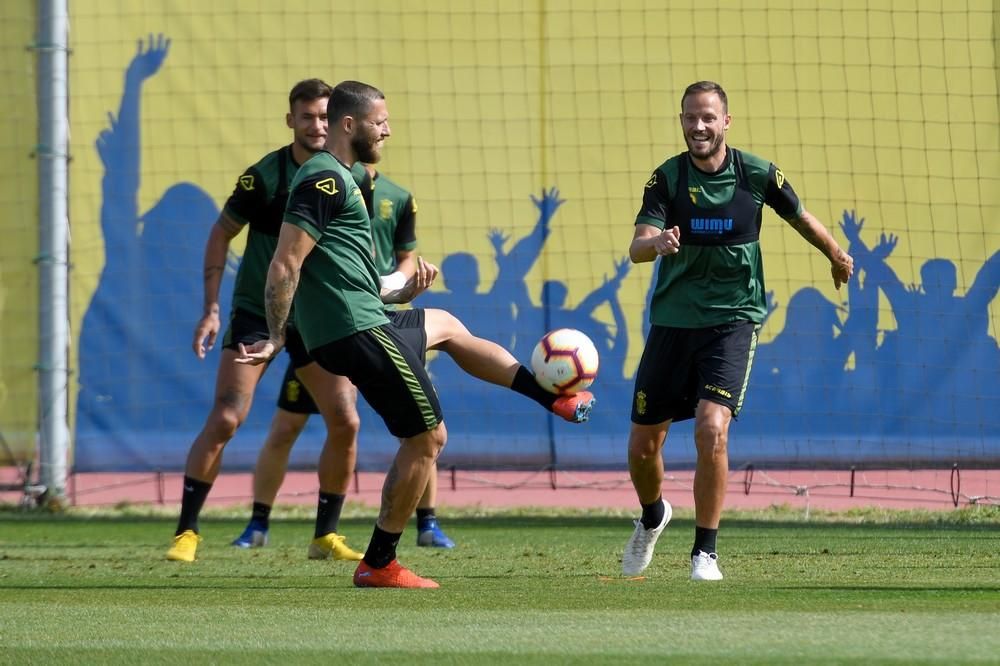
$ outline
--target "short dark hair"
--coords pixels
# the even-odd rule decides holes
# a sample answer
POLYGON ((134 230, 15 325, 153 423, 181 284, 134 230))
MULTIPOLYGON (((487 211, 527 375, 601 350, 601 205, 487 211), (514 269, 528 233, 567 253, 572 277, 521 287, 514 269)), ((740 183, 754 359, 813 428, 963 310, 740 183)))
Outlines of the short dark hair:
POLYGON ((333 122, 345 116, 359 117, 367 114, 372 103, 377 100, 385 100, 384 94, 378 89, 368 84, 356 81, 343 81, 335 86, 331 93, 328 105, 328 118, 333 122))
POLYGON ((329 98, 333 90, 331 86, 322 80, 317 78, 313 78, 300 81, 293 86, 289 94, 289 108, 292 109, 297 101, 309 102, 323 98, 329 98))
POLYGON ((708 80, 696 82, 688 86, 685 90, 681 100, 681 110, 683 113, 684 102, 687 97, 694 94, 705 93, 717 93, 721 101, 724 113, 728 113, 728 101, 726 93, 720 84, 708 80))

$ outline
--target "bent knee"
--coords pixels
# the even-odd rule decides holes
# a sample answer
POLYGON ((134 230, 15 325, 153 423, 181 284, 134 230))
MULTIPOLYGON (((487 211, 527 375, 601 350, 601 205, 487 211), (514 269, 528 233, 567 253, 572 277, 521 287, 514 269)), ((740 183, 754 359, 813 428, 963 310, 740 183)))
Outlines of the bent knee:
POLYGON ((444 447, 447 439, 447 432, 443 422, 441 422, 434 428, 419 435, 406 440, 406 445, 411 446, 423 455, 436 459, 444 447))
POLYGON ((324 418, 329 431, 336 432, 342 436, 356 436, 360 429, 360 417, 356 405, 356 393, 352 392, 343 392, 335 394, 327 404, 324 414, 324 418))
POLYGON ((427 337, 427 349, 439 349, 455 338, 461 336, 470 334, 464 323, 448 311, 436 309, 427 309, 425 313, 425 330, 427 337))
POLYGON ((215 439, 222 441, 227 441, 233 437, 245 419, 245 413, 236 410, 225 406, 221 406, 217 404, 210 415, 208 421, 206 429, 212 433, 215 439))

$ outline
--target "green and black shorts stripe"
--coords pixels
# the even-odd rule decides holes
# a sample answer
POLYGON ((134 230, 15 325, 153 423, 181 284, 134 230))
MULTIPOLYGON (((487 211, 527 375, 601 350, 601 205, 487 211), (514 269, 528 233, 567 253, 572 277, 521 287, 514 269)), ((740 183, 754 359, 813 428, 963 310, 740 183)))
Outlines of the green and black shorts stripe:
POLYGON ((699 400, 707 400, 729 407, 734 417, 738 416, 743 403, 757 342, 759 325, 749 321, 738 321, 718 326, 692 329, 657 326, 651 327, 637 372, 632 400, 632 422, 641 425, 655 425, 668 420, 679 421, 694 417, 699 400))
POLYGON ((399 438, 414 437, 434 428, 444 419, 436 393, 422 362, 423 349, 418 352, 395 325, 387 324, 363 331, 311 350, 310 354, 317 363, 327 371, 349 378, 369 404, 383 419, 390 433, 399 438))

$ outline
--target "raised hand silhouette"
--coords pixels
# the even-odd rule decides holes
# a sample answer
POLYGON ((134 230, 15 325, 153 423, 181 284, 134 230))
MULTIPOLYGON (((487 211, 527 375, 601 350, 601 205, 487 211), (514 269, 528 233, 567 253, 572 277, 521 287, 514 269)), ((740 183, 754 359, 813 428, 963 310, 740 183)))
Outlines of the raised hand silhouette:
POLYGON ((865 222, 864 218, 858 218, 855 211, 850 211, 844 210, 842 219, 839 225, 848 241, 852 244, 861 243, 860 235, 865 222))
POLYGON ((488 233, 488 238, 494 249, 495 257, 500 258, 506 256, 503 249, 510 236, 506 234, 500 229, 496 228, 492 228, 488 233))
POLYGON ((138 40, 136 54, 126 70, 126 76, 133 79, 145 80, 158 72, 166 58, 172 41, 161 33, 155 36, 150 34, 145 45, 142 39, 138 40))
POLYGON ((877 260, 882 261, 889 257, 894 250, 899 240, 897 236, 892 234, 887 235, 882 232, 879 242, 870 251, 871 255, 877 260))
POLYGON ((531 194, 531 199, 540 212, 540 222, 547 223, 554 215, 557 210, 566 200, 559 198, 559 193, 558 188, 554 187, 548 190, 542 190, 542 196, 540 199, 531 194))

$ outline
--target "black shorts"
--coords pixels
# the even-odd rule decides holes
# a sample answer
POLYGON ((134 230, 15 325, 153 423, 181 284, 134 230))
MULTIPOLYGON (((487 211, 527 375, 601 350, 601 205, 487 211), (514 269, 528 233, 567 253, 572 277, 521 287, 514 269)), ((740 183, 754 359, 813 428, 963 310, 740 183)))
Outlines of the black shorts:
POLYGON ((641 425, 654 425, 669 420, 678 421, 693 418, 699 400, 708 400, 729 407, 734 417, 738 416, 743 403, 760 326, 747 320, 708 328, 690 329, 652 326, 637 370, 632 405, 632 422, 641 425))
POLYGON ((347 377, 358 389, 372 408, 381 416, 390 432, 398 438, 414 437, 433 429, 443 421, 442 411, 435 391, 418 352, 407 342, 400 329, 390 323, 363 331, 311 350, 312 358, 329 372, 347 377))
MULTIPOLYGON (((237 350, 239 344, 250 345, 261 340, 266 340, 270 337, 267 322, 265 318, 238 308, 231 313, 230 322, 223 339, 223 348, 237 350)), ((300 368, 312 362, 300 335, 293 326, 286 326, 286 338, 284 347, 290 358, 291 363, 294 368, 300 368)))
MULTIPOLYGON (((286 368, 277 403, 278 407, 290 412, 300 414, 318 414, 319 410, 311 395, 294 372, 298 366, 290 363, 286 368)), ((421 363, 425 363, 426 355, 426 346, 425 315, 423 309, 411 309, 385 312, 393 325, 399 329, 400 334, 413 350, 418 352, 421 363)), ((301 338, 296 333, 296 337, 301 342, 301 338)))
POLYGON ((290 362, 286 368, 277 402, 277 406, 282 409, 293 413, 310 415, 320 413, 311 395, 296 375, 296 368, 290 362))

